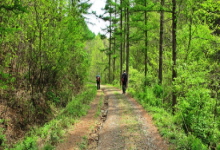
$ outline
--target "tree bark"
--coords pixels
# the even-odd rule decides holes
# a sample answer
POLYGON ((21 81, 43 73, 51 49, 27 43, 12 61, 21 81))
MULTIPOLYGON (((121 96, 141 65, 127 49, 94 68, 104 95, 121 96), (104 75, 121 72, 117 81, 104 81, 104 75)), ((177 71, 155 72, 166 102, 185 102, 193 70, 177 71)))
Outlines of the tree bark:
MULTIPOLYGON (((172 82, 174 82, 176 77, 177 77, 176 64, 176 38, 177 23, 176 10, 176 0, 172 0, 172 5, 173 3, 172 10, 172 64, 173 62, 172 67, 172 82)), ((177 98, 176 93, 174 90, 172 93, 172 104, 173 112, 174 114, 175 110, 174 108, 177 103, 177 98)))
MULTIPOLYGON (((163 60, 163 31, 164 23, 163 25, 164 19, 164 12, 165 11, 161 10, 160 15, 160 39, 159 43, 160 41, 159 46, 159 74, 158 72, 159 84, 163 85, 162 84, 162 82, 163 76, 162 72, 163 68, 162 70, 163 60)), ((164 1, 166 0, 161 0, 161 6, 163 9, 164 5, 164 1)))
MULTIPOLYGON (((112 23, 111 19, 112 21, 112 14, 110 11, 110 18, 109 22, 110 20, 109 31, 110 36, 109 39, 109 83, 111 83, 111 57, 112 49, 111 45, 112 39, 112 30, 111 29, 112 23)), ((110 6, 111 8, 111 5, 110 6)))
POLYGON ((122 25, 123 20, 123 16, 122 12, 123 14, 123 10, 122 6, 123 0, 120 0, 120 7, 121 5, 120 12, 120 34, 121 38, 120 45, 120 66, 119 81, 121 86, 121 75, 122 71, 123 59, 123 39, 122 41, 123 37, 123 31, 122 33, 123 27, 123 23, 122 25))
MULTIPOLYGON (((145 45, 144 50, 145 48, 144 52, 145 56, 145 83, 144 81, 145 87, 147 85, 146 80, 148 68, 148 34, 147 23, 148 19, 147 21, 148 17, 147 16, 147 11, 144 11, 144 15, 145 25, 145 32, 144 30, 145 36, 145 45)), ((147 3, 145 0, 145 7, 147 7, 147 3)))
MULTIPOLYGON (((113 65, 113 82, 115 80, 115 76, 116 66, 116 56, 115 58, 116 50, 116 37, 114 37, 114 44, 113 49, 114 47, 114 52, 113 65)), ((114 12, 115 10, 114 15, 116 16, 114 16, 116 19, 117 15, 116 8, 117 10, 116 6, 116 4, 114 10, 115 8, 114 12)), ((114 32, 116 32, 116 28, 114 28, 114 32)), ((115 5, 117 1, 115 0, 115 5)))
MULTIPOLYGON (((126 66, 127 78, 129 78, 129 50, 130 52, 129 47, 130 49, 129 40, 129 2, 128 0, 127 9, 126 7, 126 12, 127 16, 125 17, 127 17, 126 21, 127 19, 126 33, 126 40, 127 38, 126 47, 126 54, 127 52, 126 59, 126 66)), ((127 85, 128 87, 128 83, 127 81, 127 85)))

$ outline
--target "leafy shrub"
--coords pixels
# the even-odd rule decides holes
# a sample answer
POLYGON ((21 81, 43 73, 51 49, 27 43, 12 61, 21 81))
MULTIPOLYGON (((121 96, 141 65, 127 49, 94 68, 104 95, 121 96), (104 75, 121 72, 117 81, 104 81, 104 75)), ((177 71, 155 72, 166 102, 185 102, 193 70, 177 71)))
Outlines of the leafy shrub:
POLYGON ((185 98, 181 98, 178 105, 177 106, 178 109, 177 114, 181 119, 182 117, 182 125, 187 133, 190 132, 196 137, 201 139, 204 143, 208 144, 214 140, 212 136, 213 134, 213 129, 216 125, 217 124, 213 122, 212 111, 210 108, 213 108, 214 101, 210 98, 209 91, 205 89, 195 89, 189 90, 186 94, 185 98))
MULTIPOLYGON (((182 143, 181 145, 184 145, 184 149, 191 150, 208 150, 207 146, 204 145, 201 140, 192 135, 190 135, 186 137, 185 138, 186 141, 185 141, 181 139, 180 140, 181 144, 182 143)), ((183 149, 182 147, 181 149, 183 149)))
POLYGON ((200 139, 195 136, 191 134, 190 134, 187 136, 183 130, 181 125, 177 124, 175 116, 172 115, 162 108, 157 107, 153 107, 149 105, 144 105, 144 108, 153 115, 153 119, 158 128, 160 133, 162 136, 167 138, 171 144, 174 144, 175 149, 182 150, 206 150, 208 149, 200 139))
POLYGON ((49 144, 46 144, 43 149, 46 150, 53 150, 54 148, 55 147, 49 144))
POLYGON ((131 95, 135 97, 144 105, 144 104, 148 104, 152 106, 158 106, 162 105, 163 91, 163 87, 157 84, 154 84, 154 80, 152 80, 152 78, 150 74, 145 78, 142 72, 140 72, 135 69, 134 70, 131 66, 129 76, 129 84, 128 91, 131 95), (145 82, 150 86, 145 87, 145 82))
POLYGON ((153 106, 161 106, 162 104, 162 100, 161 98, 157 98, 154 93, 154 87, 146 87, 144 92, 141 92, 137 93, 137 97, 141 102, 143 104, 147 104, 153 106))
POLYGON ((48 92, 46 93, 48 94, 46 94, 49 100, 56 104, 60 103, 60 98, 56 96, 56 94, 54 92, 50 91, 48 92))
POLYGON ((162 86, 161 86, 157 84, 153 87, 153 89, 154 95, 158 98, 162 98, 163 94, 163 90, 162 86))
POLYGON ((135 89, 136 92, 142 92, 144 88, 143 89, 144 85, 144 77, 143 73, 140 72, 135 69, 134 70, 131 66, 130 71, 128 76, 129 80, 129 84, 128 88, 135 89))
POLYGON ((36 142, 37 141, 37 137, 33 136, 34 137, 26 137, 24 141, 20 144, 16 145, 16 147, 9 150, 38 150, 36 142))

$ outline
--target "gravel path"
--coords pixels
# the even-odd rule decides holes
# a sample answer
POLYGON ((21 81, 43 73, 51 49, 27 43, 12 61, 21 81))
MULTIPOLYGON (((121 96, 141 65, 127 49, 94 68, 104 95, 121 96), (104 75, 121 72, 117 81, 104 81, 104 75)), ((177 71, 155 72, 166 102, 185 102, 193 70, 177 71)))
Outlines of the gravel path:
POLYGON ((153 124, 151 118, 141 106, 132 98, 126 95, 121 94, 121 91, 115 88, 105 86, 105 94, 109 96, 108 102, 109 104, 107 121, 104 124, 103 129, 101 130, 99 135, 98 150, 167 150, 168 146, 164 140, 160 136, 156 128, 153 124))
POLYGON ((89 112, 78 124, 74 125, 76 127, 71 131, 70 131, 64 143, 60 143, 57 147, 57 149, 62 150, 66 150, 66 148, 73 150, 83 149, 94 150, 168 150, 169 146, 166 141, 162 139, 158 132, 157 128, 153 124, 152 119, 140 105, 132 98, 130 96, 121 94, 121 90, 108 86, 101 86, 101 90, 99 90, 96 98, 92 104, 91 110, 89 112), (96 110, 101 99, 103 102, 103 106, 101 109, 101 116, 98 122, 94 117, 96 110), (82 137, 87 137, 87 142, 84 141, 82 137), (86 143, 86 146, 83 147, 79 144, 86 143), (104 98, 100 99, 101 93, 104 98), (88 122, 86 121, 88 118, 88 122))

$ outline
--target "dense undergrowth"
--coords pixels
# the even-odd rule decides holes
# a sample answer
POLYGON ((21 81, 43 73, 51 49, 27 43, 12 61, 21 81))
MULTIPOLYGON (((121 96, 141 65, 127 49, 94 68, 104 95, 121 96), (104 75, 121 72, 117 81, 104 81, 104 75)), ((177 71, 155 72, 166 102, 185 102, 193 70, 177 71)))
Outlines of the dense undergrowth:
MULTIPOLYGON (((6 150, 39 150, 37 149, 47 150, 54 149, 54 145, 62 139, 60 138, 64 135, 65 131, 64 129, 73 124, 77 121, 78 118, 86 114, 90 104, 91 100, 93 100, 96 94, 96 87, 93 85, 89 85, 85 87, 85 89, 81 93, 74 97, 72 97, 72 100, 68 103, 66 107, 61 109, 56 108, 56 110, 54 110, 54 113, 57 113, 55 118, 45 124, 41 127, 33 127, 33 129, 28 132, 23 140, 18 143, 11 148, 9 148, 6 144, 4 148, 6 150)), ((51 107, 53 107, 52 104, 51 107)))

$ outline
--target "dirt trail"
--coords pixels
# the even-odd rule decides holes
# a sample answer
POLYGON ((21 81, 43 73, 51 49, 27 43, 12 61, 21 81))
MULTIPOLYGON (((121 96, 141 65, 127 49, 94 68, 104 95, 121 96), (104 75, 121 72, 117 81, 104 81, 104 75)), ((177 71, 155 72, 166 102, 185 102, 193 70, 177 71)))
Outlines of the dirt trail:
POLYGON ((151 118, 141 106, 132 98, 127 95, 121 94, 121 90, 119 90, 113 87, 105 86, 101 86, 101 90, 99 90, 96 98, 91 105, 91 108, 86 116, 83 117, 78 123, 74 125, 74 129, 68 133, 63 143, 59 144, 56 149, 59 150, 76 150, 80 149, 97 150, 168 150, 169 148, 167 143, 162 139, 153 123, 151 118), (103 105, 101 109, 101 118, 94 117, 97 113, 98 108, 101 101, 103 101, 103 105))

